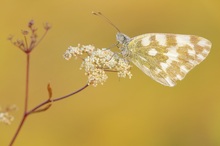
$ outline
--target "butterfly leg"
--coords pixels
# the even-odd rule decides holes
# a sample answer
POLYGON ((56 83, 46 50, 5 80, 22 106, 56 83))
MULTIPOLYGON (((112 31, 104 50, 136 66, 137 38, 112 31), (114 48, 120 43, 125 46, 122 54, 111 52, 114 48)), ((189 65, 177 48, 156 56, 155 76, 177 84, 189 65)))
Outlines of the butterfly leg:
POLYGON ((109 47, 107 48, 110 49, 115 47, 119 48, 118 44, 119 46, 119 42, 117 42, 117 43, 112 45, 109 47))

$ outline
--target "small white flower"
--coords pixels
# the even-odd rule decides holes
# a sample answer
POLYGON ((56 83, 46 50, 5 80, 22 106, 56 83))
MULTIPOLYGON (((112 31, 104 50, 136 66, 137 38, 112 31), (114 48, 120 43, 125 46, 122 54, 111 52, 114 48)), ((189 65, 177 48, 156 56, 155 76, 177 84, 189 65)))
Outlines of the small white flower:
POLYGON ((14 119, 14 117, 7 112, 0 112, 0 122, 10 125, 11 123, 14 119))
POLYGON ((95 47, 92 45, 85 45, 87 46, 83 46, 81 47, 85 50, 83 51, 90 54, 95 50, 95 47))
POLYGON ((122 58, 117 54, 108 49, 104 48, 100 49, 96 49, 93 45, 88 45, 80 47, 80 45, 76 46, 78 47, 69 47, 64 54, 64 58, 68 60, 73 57, 73 56, 82 58, 83 55, 87 54, 88 56, 83 59, 80 69, 84 69, 85 71, 85 75, 89 76, 88 77, 88 84, 90 85, 97 86, 98 84, 102 84, 106 81, 108 77, 106 73, 107 72, 117 72, 119 78, 123 77, 124 78, 128 76, 130 79, 132 75, 130 71, 131 67, 129 61, 125 60, 127 59, 122 58))
POLYGON ((0 123, 4 123, 8 125, 12 124, 11 123, 14 119, 14 117, 10 114, 9 113, 17 110, 18 109, 16 105, 11 105, 9 106, 8 106, 4 109, 3 110, 0 106, 0 123))

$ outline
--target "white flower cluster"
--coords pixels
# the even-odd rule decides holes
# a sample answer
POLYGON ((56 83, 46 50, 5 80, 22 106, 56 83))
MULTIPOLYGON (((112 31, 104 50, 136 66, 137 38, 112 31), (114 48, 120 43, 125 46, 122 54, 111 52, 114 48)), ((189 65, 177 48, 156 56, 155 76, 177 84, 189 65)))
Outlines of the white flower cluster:
POLYGON ((2 111, 1 106, 0 108, 0 123, 4 123, 8 125, 12 124, 11 123, 14 119, 14 117, 8 113, 10 112, 8 111, 12 110, 8 108, 6 111, 2 111))
POLYGON ((7 112, 0 112, 0 122, 10 125, 11 123, 14 119, 14 117, 7 112))
POLYGON ((117 72, 118 76, 119 77, 123 77, 124 79, 127 75, 130 79, 132 75, 130 71, 131 67, 129 63, 126 59, 122 58, 117 54, 108 49, 105 48, 101 49, 97 49, 93 46, 91 45, 83 46, 77 45, 79 46, 75 47, 70 46, 63 55, 66 60, 68 60, 73 57, 78 57, 82 58, 83 55, 87 54, 88 56, 84 58, 80 68, 85 70, 85 73, 88 77, 88 82, 90 85, 97 86, 98 84, 102 84, 106 81, 108 77, 106 73, 107 72, 117 72))

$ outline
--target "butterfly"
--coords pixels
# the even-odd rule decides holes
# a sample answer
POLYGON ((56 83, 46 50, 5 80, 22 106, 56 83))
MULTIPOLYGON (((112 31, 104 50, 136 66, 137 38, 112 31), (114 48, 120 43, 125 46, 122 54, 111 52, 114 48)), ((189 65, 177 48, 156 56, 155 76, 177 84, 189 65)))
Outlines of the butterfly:
POLYGON ((178 80, 182 80, 190 70, 191 70, 205 59, 208 55, 211 49, 211 42, 205 38, 193 35, 189 35, 166 33, 149 33, 141 35, 131 38, 123 33, 121 33, 119 29, 106 17, 99 12, 93 14, 101 16, 107 20, 113 27, 117 29, 118 33, 116 35, 116 39, 120 46, 119 48, 123 57, 134 64, 147 75, 159 83, 163 85, 172 87, 175 86, 178 80))

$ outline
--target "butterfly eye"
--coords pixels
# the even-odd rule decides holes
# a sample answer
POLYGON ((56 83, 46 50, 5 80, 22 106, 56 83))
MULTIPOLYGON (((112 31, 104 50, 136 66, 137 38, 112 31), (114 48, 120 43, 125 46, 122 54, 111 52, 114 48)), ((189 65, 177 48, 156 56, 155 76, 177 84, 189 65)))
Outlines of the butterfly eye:
POLYGON ((118 32, 116 35, 116 37, 117 41, 121 44, 125 44, 131 41, 130 37, 129 37, 126 35, 122 33, 118 32))
POLYGON ((123 43, 125 39, 125 38, 121 33, 117 33, 116 35, 116 39, 120 44, 124 44, 123 43))

